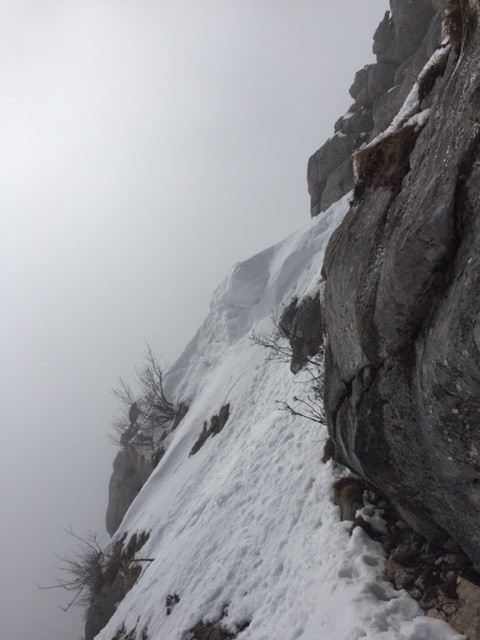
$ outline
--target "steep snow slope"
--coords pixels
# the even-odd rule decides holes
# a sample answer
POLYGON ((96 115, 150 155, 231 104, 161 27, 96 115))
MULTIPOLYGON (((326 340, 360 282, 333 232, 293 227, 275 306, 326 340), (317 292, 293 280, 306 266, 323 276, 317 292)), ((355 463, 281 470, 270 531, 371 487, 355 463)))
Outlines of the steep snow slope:
POLYGON ((178 401, 186 401, 191 409, 174 434, 166 454, 131 506, 113 540, 113 544, 125 532, 151 532, 140 556, 153 558, 98 638, 110 640, 119 630, 145 632, 150 640, 178 640, 189 637, 188 630, 200 621, 213 621, 229 606, 223 625, 232 632, 249 622, 238 638, 254 640, 352 640, 362 638, 382 640, 451 640, 461 638, 445 624, 422 616, 417 604, 403 591, 397 592, 382 579, 382 550, 357 527, 350 538, 348 523, 340 522, 339 511, 329 497, 333 476, 330 467, 321 463, 321 453, 326 434, 326 427, 278 410, 275 401, 289 399, 299 391, 303 374, 292 377, 288 365, 268 360, 265 350, 251 342, 252 330, 268 330, 293 295, 303 296, 317 290, 326 242, 349 208, 350 196, 346 196, 321 216, 279 244, 238 265, 216 291, 208 317, 168 375, 168 387, 178 401), (230 403, 230 416, 222 432, 208 440, 196 455, 188 456, 204 424, 224 403, 230 403), (180 600, 167 616, 165 601, 168 595, 178 594, 180 600))

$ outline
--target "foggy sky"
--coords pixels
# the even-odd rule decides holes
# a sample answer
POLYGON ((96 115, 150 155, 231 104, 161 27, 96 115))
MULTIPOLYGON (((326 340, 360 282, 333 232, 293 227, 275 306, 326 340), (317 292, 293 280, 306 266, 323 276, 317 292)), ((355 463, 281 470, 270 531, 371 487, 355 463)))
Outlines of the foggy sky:
POLYGON ((175 359, 206 314, 211 294, 233 264, 267 247, 308 221, 309 208, 305 177, 307 158, 332 134, 334 122, 352 102, 347 93, 355 71, 372 60, 371 41, 374 29, 387 7, 385 0, 48 0, 3 0, 0 7, 0 288, 0 423, 1 627, 4 638, 47 640, 76 640, 83 633, 79 613, 63 614, 55 605, 66 600, 61 592, 37 590, 34 583, 51 584, 56 577, 54 553, 63 553, 71 543, 61 529, 69 523, 80 534, 89 529, 103 533, 109 475, 115 451, 106 434, 116 404, 109 392, 119 375, 131 380, 147 340, 168 363, 175 359))

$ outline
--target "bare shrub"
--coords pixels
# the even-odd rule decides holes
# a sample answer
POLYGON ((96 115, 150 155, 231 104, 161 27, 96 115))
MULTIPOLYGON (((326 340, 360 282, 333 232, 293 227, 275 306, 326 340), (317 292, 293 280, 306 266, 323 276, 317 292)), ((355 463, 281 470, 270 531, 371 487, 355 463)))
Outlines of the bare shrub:
POLYGON ((403 126, 403 127, 374 144, 358 151, 354 155, 354 161, 357 178, 355 188, 355 192, 357 196, 361 195, 366 187, 378 188, 383 187, 388 187, 398 191, 405 176, 410 170, 410 164, 409 160, 420 131, 416 126, 403 126))
MULTIPOLYGON (((323 407, 323 400, 324 374, 323 370, 324 350, 323 345, 319 345, 316 355, 309 357, 302 354, 302 368, 306 375, 306 379, 298 382, 300 390, 298 394, 293 397, 291 401, 277 401, 279 408, 295 416, 299 416, 321 424, 325 424, 325 415, 323 407)), ((293 358, 298 358, 291 345, 290 337, 285 325, 281 326, 276 320, 272 318, 272 329, 266 333, 252 332, 251 343, 262 347, 268 351, 267 359, 290 364, 293 358)))
MULTIPOLYGON (((253 331, 250 339, 253 344, 263 347, 269 351, 268 360, 281 361, 279 362, 291 363, 292 358, 298 358, 298 354, 293 351, 292 343, 296 337, 287 327, 287 325, 277 321, 272 317, 272 329, 267 332, 260 333, 253 331)), ((324 346, 315 342, 316 352, 314 355, 302 355, 302 369, 310 370, 316 367, 323 362, 324 354, 324 346)), ((304 336, 304 342, 310 345, 311 341, 308 336, 304 336)), ((323 341, 324 335, 321 336, 323 341)))
POLYGON ((91 602, 102 586, 102 575, 107 566, 111 556, 105 553, 99 543, 96 533, 89 531, 84 538, 76 534, 70 526, 64 530, 75 540, 75 545, 65 556, 56 556, 62 564, 57 569, 62 572, 62 576, 58 578, 55 584, 48 586, 38 586, 42 589, 62 589, 75 594, 65 607, 60 607, 67 612, 74 604, 86 608, 91 602))
POLYGON ((284 332, 280 327, 278 322, 272 318, 272 328, 269 332, 259 333, 255 331, 252 332, 251 341, 254 345, 260 346, 268 350, 267 360, 272 361, 277 361, 286 363, 290 363, 292 356, 292 349, 284 332))
POLYGON ((116 387, 112 390, 112 394, 119 400, 122 407, 122 414, 113 421, 113 441, 118 445, 125 445, 130 443, 137 447, 145 447, 151 451, 157 451, 166 431, 171 425, 175 417, 176 412, 173 403, 166 398, 163 382, 163 372, 158 360, 148 345, 144 354, 144 363, 142 367, 136 370, 137 376, 136 385, 139 393, 135 393, 130 385, 120 378, 116 387))
POLYGON ((97 533, 90 531, 83 537, 75 533, 70 525, 65 530, 68 535, 72 537, 75 542, 74 546, 63 556, 56 556, 61 563, 58 569, 62 574, 53 585, 45 586, 38 585, 40 589, 61 589, 73 593, 73 597, 62 610, 67 612, 73 605, 88 608, 103 587, 113 583, 120 571, 125 579, 126 591, 130 589, 138 578, 141 571, 140 562, 153 562, 152 558, 134 558, 135 553, 148 541, 149 534, 144 532, 137 538, 136 533, 132 536, 127 547, 123 550, 123 544, 126 538, 127 533, 108 551, 102 548, 97 533))

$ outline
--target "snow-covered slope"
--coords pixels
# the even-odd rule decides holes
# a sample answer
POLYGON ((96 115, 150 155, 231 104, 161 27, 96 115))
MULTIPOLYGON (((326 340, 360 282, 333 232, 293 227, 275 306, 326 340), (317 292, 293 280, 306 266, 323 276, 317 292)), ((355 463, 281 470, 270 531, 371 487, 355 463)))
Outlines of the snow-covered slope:
POLYGON ((288 400, 297 393, 304 374, 291 375, 288 365, 267 359, 266 351, 251 341, 252 330, 267 331, 293 296, 303 296, 318 289, 323 255, 328 239, 349 208, 350 196, 346 196, 321 216, 279 244, 234 267, 215 294, 208 317, 168 375, 167 386, 177 401, 188 402, 190 410, 174 434, 167 452, 128 511, 112 542, 127 533, 147 531, 151 534, 140 556, 153 558, 98 638, 111 640, 120 629, 154 640, 181 640, 197 622, 217 620, 226 609, 222 625, 233 633, 246 622, 250 623, 237 637, 247 640, 353 640, 364 638, 383 640, 451 640, 461 638, 444 623, 424 617, 417 604, 403 591, 396 591, 382 579, 382 549, 358 528, 349 536, 350 523, 340 522, 339 509, 331 501, 332 468, 320 461, 327 428, 277 409, 277 400, 288 400), (230 402, 230 417, 221 433, 208 439, 194 456, 189 455, 204 423, 225 404, 230 402), (176 594, 180 599, 167 616, 165 597, 176 594))

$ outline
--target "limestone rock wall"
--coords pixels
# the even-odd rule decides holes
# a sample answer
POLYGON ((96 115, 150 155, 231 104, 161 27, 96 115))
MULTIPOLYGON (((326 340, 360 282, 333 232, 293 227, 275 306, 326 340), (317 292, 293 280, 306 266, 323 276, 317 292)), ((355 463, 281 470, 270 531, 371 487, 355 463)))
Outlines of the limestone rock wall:
POLYGON ((148 478, 153 468, 151 460, 145 458, 142 454, 137 451, 133 445, 126 445, 118 452, 113 464, 113 470, 109 485, 109 498, 106 516, 106 527, 107 531, 111 536, 115 533, 130 505, 148 478))
MULTIPOLYGON (((325 403, 330 432, 340 461, 388 496, 412 528, 441 545, 449 540, 458 543, 480 569, 480 41, 479 30, 470 23, 471 38, 463 43, 459 54, 452 49, 443 77, 438 78, 427 100, 432 112, 409 158, 410 168, 399 189, 367 188, 330 240, 324 266, 326 279, 325 314, 327 333, 325 403)), ((438 14, 433 15, 425 2, 392 1, 392 18, 385 18, 375 36, 375 49, 383 64, 398 64, 395 74, 410 75, 430 48, 438 29, 438 14), (398 45, 395 12, 407 19, 421 49, 398 45), (401 58, 409 55, 410 62, 402 68, 401 58), (419 21, 410 20, 418 10, 419 21)), ((364 72, 356 83, 355 95, 365 93, 371 71, 364 72)), ((371 102, 374 130, 378 125, 379 100, 387 100, 384 95, 371 102)), ((465 0, 464 5, 476 13, 478 23, 479 1, 465 0)))
POLYGON ((158 428, 161 434, 156 445, 152 442, 146 447, 136 442, 135 435, 138 430, 136 426, 136 421, 139 414, 135 412, 132 417, 132 411, 138 404, 133 404, 130 410, 130 426, 122 435, 119 443, 121 447, 114 460, 112 473, 109 484, 109 495, 106 516, 106 530, 112 537, 117 529, 131 504, 165 453, 169 434, 175 430, 187 413, 189 408, 187 404, 181 402, 176 406, 171 423, 165 428, 158 428))
POLYGON ((425 64, 441 41, 441 7, 429 0, 390 0, 390 11, 386 13, 375 34, 373 48, 377 61, 358 71, 350 90, 354 102, 347 113, 336 122, 334 135, 309 160, 307 174, 309 191, 311 198, 311 214, 313 218, 352 189, 354 180, 351 156, 358 147, 371 140, 388 126, 400 108, 409 92, 414 81, 425 64))

